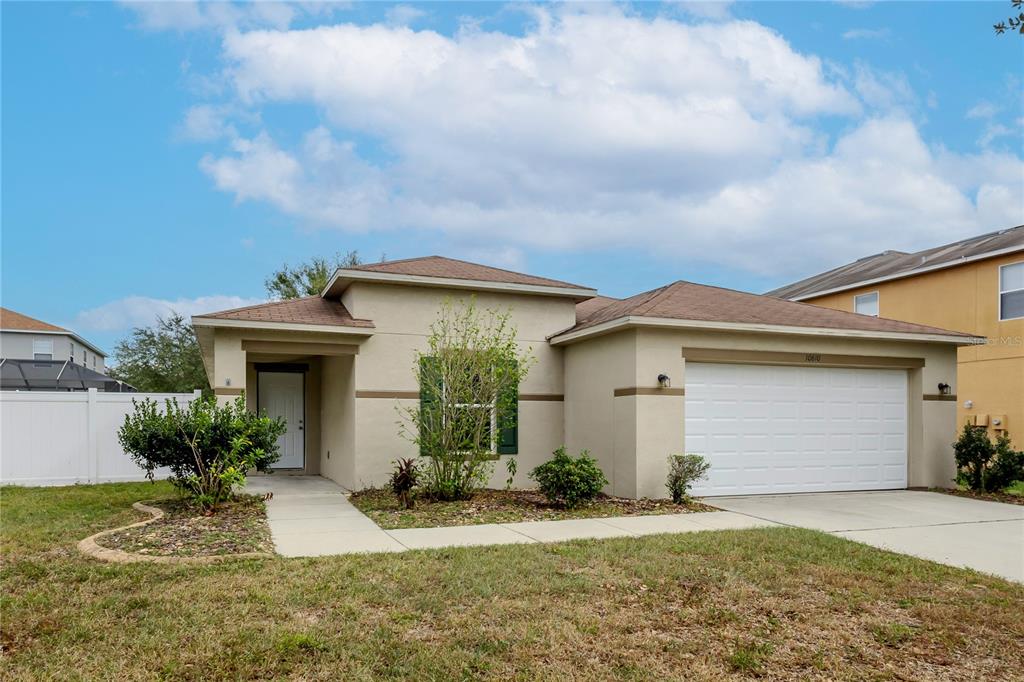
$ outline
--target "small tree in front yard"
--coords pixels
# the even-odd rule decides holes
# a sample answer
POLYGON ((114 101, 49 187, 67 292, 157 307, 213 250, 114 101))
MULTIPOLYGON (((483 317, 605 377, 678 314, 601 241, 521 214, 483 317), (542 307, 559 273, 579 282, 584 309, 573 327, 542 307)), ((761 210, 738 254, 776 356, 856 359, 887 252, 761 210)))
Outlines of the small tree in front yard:
POLYGON ((234 487, 243 484, 248 470, 267 471, 279 456, 277 440, 286 427, 283 421, 247 411, 243 396, 221 407, 213 396, 195 400, 183 408, 174 401, 168 399, 162 412, 155 400, 134 401, 134 412, 127 415, 118 435, 121 446, 153 481, 156 469, 165 467, 171 470, 170 482, 184 494, 208 511, 213 511, 230 496, 234 487))
POLYGON ((426 351, 417 354, 414 370, 420 389, 420 403, 418 407, 399 408, 404 418, 400 423, 401 434, 418 445, 421 456, 426 458, 423 487, 426 495, 443 500, 466 499, 488 479, 501 437, 517 428, 518 388, 534 360, 531 349, 520 352, 517 341, 517 330, 511 323, 509 311, 479 310, 474 299, 463 303, 443 302, 437 318, 430 327, 426 351))

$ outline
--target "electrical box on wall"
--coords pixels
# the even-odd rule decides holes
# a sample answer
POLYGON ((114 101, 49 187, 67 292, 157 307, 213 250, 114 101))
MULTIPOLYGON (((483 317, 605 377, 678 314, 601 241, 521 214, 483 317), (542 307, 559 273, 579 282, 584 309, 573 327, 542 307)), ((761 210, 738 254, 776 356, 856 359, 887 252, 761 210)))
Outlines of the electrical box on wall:
POLYGON ((989 415, 985 414, 979 414, 974 418, 976 419, 975 424, 977 426, 982 426, 986 427, 989 426, 989 415))
POLYGON ((999 431, 1006 430, 1006 415, 992 415, 991 420, 991 424, 993 429, 999 431))

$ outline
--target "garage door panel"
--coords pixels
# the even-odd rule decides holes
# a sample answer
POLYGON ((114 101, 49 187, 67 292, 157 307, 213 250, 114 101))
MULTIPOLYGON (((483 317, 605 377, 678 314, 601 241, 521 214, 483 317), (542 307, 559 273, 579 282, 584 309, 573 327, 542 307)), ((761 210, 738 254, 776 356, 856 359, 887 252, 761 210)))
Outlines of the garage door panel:
POLYGON ((733 365, 689 362, 686 369, 686 451, 704 455, 713 465, 708 477, 693 491, 700 495, 715 495, 899 488, 906 487, 906 372, 899 370, 733 365))

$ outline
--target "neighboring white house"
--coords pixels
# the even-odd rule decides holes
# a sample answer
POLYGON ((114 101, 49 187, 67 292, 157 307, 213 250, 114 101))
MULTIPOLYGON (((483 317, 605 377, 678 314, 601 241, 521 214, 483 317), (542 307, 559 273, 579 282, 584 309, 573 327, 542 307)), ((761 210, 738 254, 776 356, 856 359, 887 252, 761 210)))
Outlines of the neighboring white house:
POLYGON ((0 308, 0 358, 12 360, 42 360, 63 361, 67 360, 91 370, 105 374, 105 352, 72 331, 19 313, 5 308, 0 308))

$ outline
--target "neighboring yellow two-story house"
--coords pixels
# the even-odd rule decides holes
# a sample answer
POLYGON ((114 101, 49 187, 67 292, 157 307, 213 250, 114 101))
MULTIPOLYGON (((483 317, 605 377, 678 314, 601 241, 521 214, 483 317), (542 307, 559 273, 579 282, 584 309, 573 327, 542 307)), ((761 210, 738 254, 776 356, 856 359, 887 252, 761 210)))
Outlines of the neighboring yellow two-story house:
POLYGON ((1024 225, 913 253, 885 251, 767 293, 769 295, 836 309, 967 332, 985 338, 983 343, 958 349, 958 376, 953 387, 932 387, 931 399, 958 401, 958 421, 988 426, 991 434, 1005 430, 1015 437, 1017 447, 1024 445, 1024 225))

